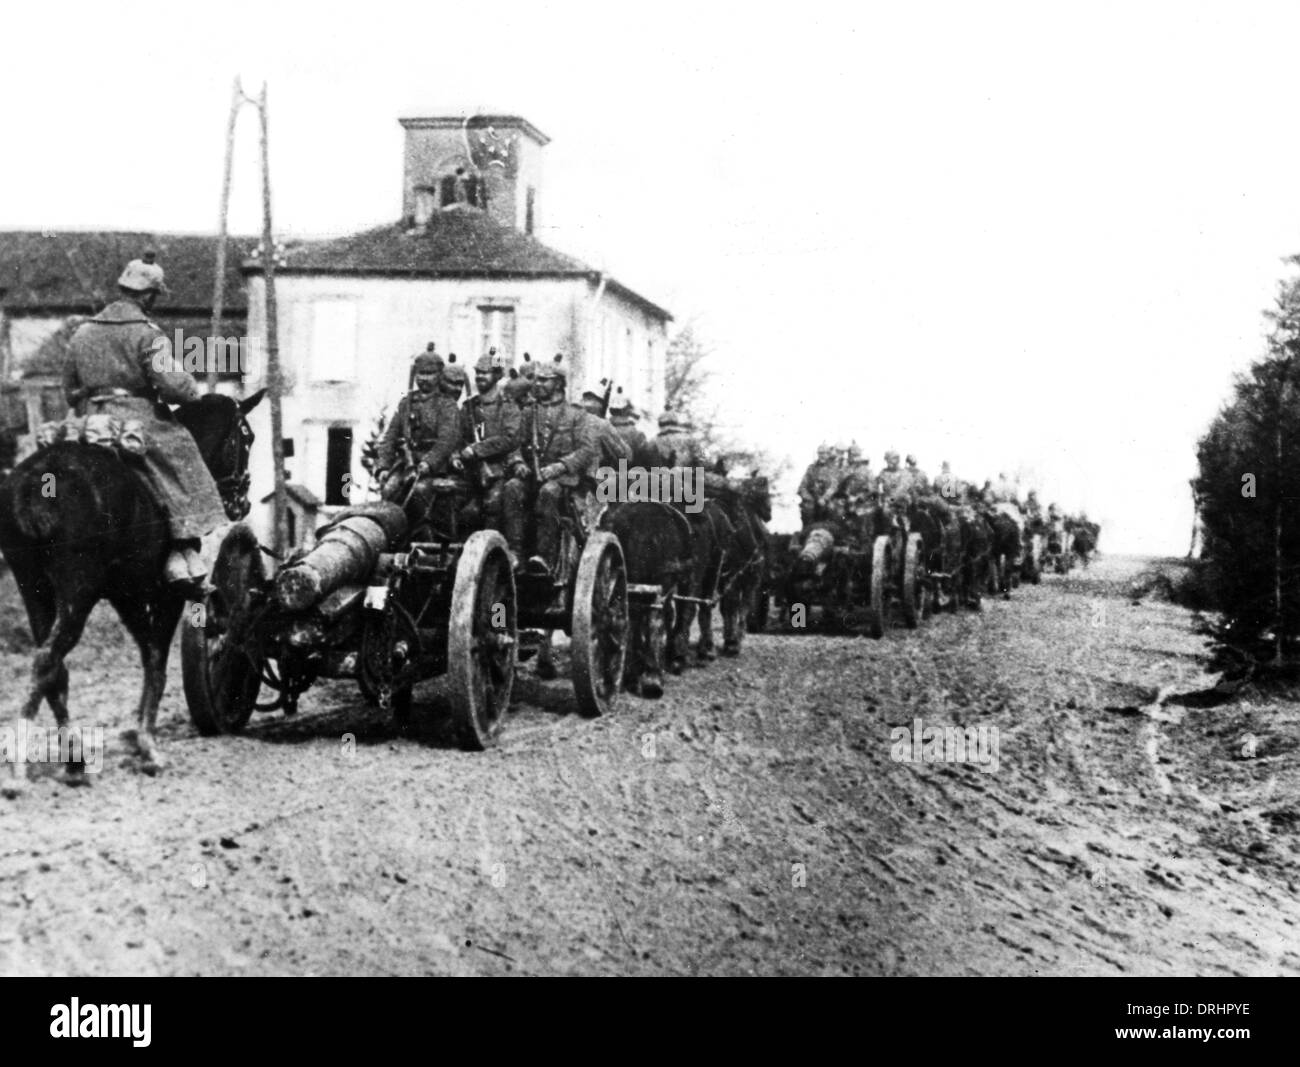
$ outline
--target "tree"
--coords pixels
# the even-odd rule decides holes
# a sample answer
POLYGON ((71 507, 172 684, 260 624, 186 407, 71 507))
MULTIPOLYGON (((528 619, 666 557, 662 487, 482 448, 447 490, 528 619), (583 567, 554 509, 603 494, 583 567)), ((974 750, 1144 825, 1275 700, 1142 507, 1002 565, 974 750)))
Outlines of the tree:
MULTIPOLYGON (((1209 628, 1223 659, 1244 655, 1250 662, 1284 666, 1291 657, 1300 628, 1300 526, 1291 504, 1300 498, 1300 315, 1300 276, 1280 282, 1276 306, 1264 314, 1273 325, 1268 340, 1268 355, 1235 379, 1232 396, 1198 444, 1199 471, 1192 490, 1200 504, 1207 582, 1221 615, 1209 628)), ((1292 266, 1300 266, 1300 257, 1291 258, 1292 266)))
POLYGON ((714 352, 697 334, 693 324, 688 323, 679 330, 669 342, 666 355, 665 408, 690 418, 701 452, 714 464, 736 476, 745 476, 756 470, 776 481, 789 471, 791 461, 749 441, 737 439, 722 431, 719 408, 712 400, 710 388, 714 377, 708 364, 714 352))

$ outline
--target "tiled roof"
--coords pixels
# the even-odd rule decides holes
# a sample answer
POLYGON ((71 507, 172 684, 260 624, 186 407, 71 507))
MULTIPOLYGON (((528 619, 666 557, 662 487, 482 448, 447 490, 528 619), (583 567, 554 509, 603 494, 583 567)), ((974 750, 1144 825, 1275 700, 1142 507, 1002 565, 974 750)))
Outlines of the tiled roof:
MULTIPOLYGON (((0 304, 9 310, 92 313, 117 295, 116 280, 126 263, 150 248, 156 251, 158 263, 163 267, 170 294, 156 306, 159 314, 210 310, 216 255, 216 236, 106 231, 0 231, 0 304)), ((225 308, 237 317, 246 313, 247 301, 239 263, 258 245, 255 238, 231 236, 227 252, 225 308)))
MULTIPOLYGON (((436 211, 426 227, 414 227, 402 222, 339 238, 288 244, 279 272, 422 277, 583 277, 595 280, 601 272, 586 263, 552 249, 531 236, 497 223, 482 212, 465 206, 436 211)), ((609 287, 665 319, 671 319, 670 313, 610 278, 609 287)), ((245 261, 245 270, 260 271, 260 260, 253 258, 245 261)))

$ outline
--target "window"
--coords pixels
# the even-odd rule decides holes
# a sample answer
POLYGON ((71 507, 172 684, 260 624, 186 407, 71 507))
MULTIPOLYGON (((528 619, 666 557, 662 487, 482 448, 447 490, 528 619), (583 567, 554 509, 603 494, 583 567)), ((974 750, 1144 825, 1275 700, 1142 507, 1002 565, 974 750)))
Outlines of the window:
POLYGON ((308 367, 311 380, 319 382, 350 382, 356 380, 359 318, 357 302, 345 299, 328 299, 313 302, 311 306, 311 342, 308 367))
POLYGON ((515 311, 514 307, 483 306, 479 308, 481 322, 479 355, 487 354, 494 347, 499 355, 504 357, 509 361, 513 361, 515 354, 515 338, 516 334, 515 311))
POLYGON ((535 195, 536 191, 534 187, 528 186, 526 192, 525 233, 531 236, 534 232, 535 222, 535 195))
POLYGON ((352 442, 353 432, 350 426, 329 427, 327 441, 325 486, 324 501, 326 505, 346 505, 349 501, 345 476, 350 480, 352 465, 352 442))

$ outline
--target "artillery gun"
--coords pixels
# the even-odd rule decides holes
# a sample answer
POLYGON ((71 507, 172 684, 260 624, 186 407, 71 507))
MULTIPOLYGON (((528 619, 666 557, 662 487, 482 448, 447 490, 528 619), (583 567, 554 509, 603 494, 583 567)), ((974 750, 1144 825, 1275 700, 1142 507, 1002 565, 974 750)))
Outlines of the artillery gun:
POLYGON ((562 566, 554 579, 515 578, 505 539, 495 530, 477 530, 460 540, 410 541, 403 509, 392 503, 373 503, 347 509, 319 531, 316 546, 292 556, 273 578, 267 574, 263 550, 249 526, 239 523, 223 538, 208 595, 187 607, 182 636, 182 668, 187 705, 197 729, 207 735, 242 731, 255 711, 297 712, 300 696, 319 678, 355 679, 364 695, 402 720, 410 715, 412 687, 437 675, 448 679, 452 723, 461 746, 481 750, 497 742, 511 698, 521 624, 555 626, 573 635, 573 682, 580 712, 593 716, 607 709, 621 677, 627 591, 620 545, 612 534, 586 535, 567 526, 562 566), (271 701, 257 702, 264 686, 273 692, 271 701))

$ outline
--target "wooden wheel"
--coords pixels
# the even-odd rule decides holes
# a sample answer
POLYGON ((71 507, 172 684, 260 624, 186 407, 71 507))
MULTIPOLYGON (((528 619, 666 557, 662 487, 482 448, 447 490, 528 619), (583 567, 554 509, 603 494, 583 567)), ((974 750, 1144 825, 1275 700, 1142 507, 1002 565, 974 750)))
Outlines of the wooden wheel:
POLYGON ((621 545, 613 532, 599 531, 590 535, 579 560, 573 595, 571 645, 571 672, 579 713, 592 718, 609 711, 619 690, 626 657, 629 615, 626 571, 621 545))
POLYGON ((890 538, 887 534, 876 537, 873 543, 870 588, 870 606, 868 624, 868 631, 872 637, 879 638, 883 636, 888 597, 887 590, 890 566, 890 538))
POLYGON ((181 653, 183 685, 189 714, 198 731, 205 736, 237 733, 246 725, 254 709, 261 684, 262 664, 251 625, 252 602, 255 594, 266 586, 267 579, 258 542, 251 529, 242 522, 231 529, 223 539, 212 575, 213 590, 201 601, 187 603, 182 619, 181 653))
POLYGON ((922 536, 918 533, 912 533, 908 535, 904 553, 902 592, 902 603, 904 620, 908 628, 916 628, 924 616, 926 603, 925 574, 925 565, 922 556, 922 536))
POLYGON ((514 679, 517 636, 515 584, 506 542, 499 532, 487 530, 473 533, 466 542, 457 564, 448 623, 447 675, 450 683, 452 718, 462 748, 481 751, 497 742, 509 706, 514 679))

